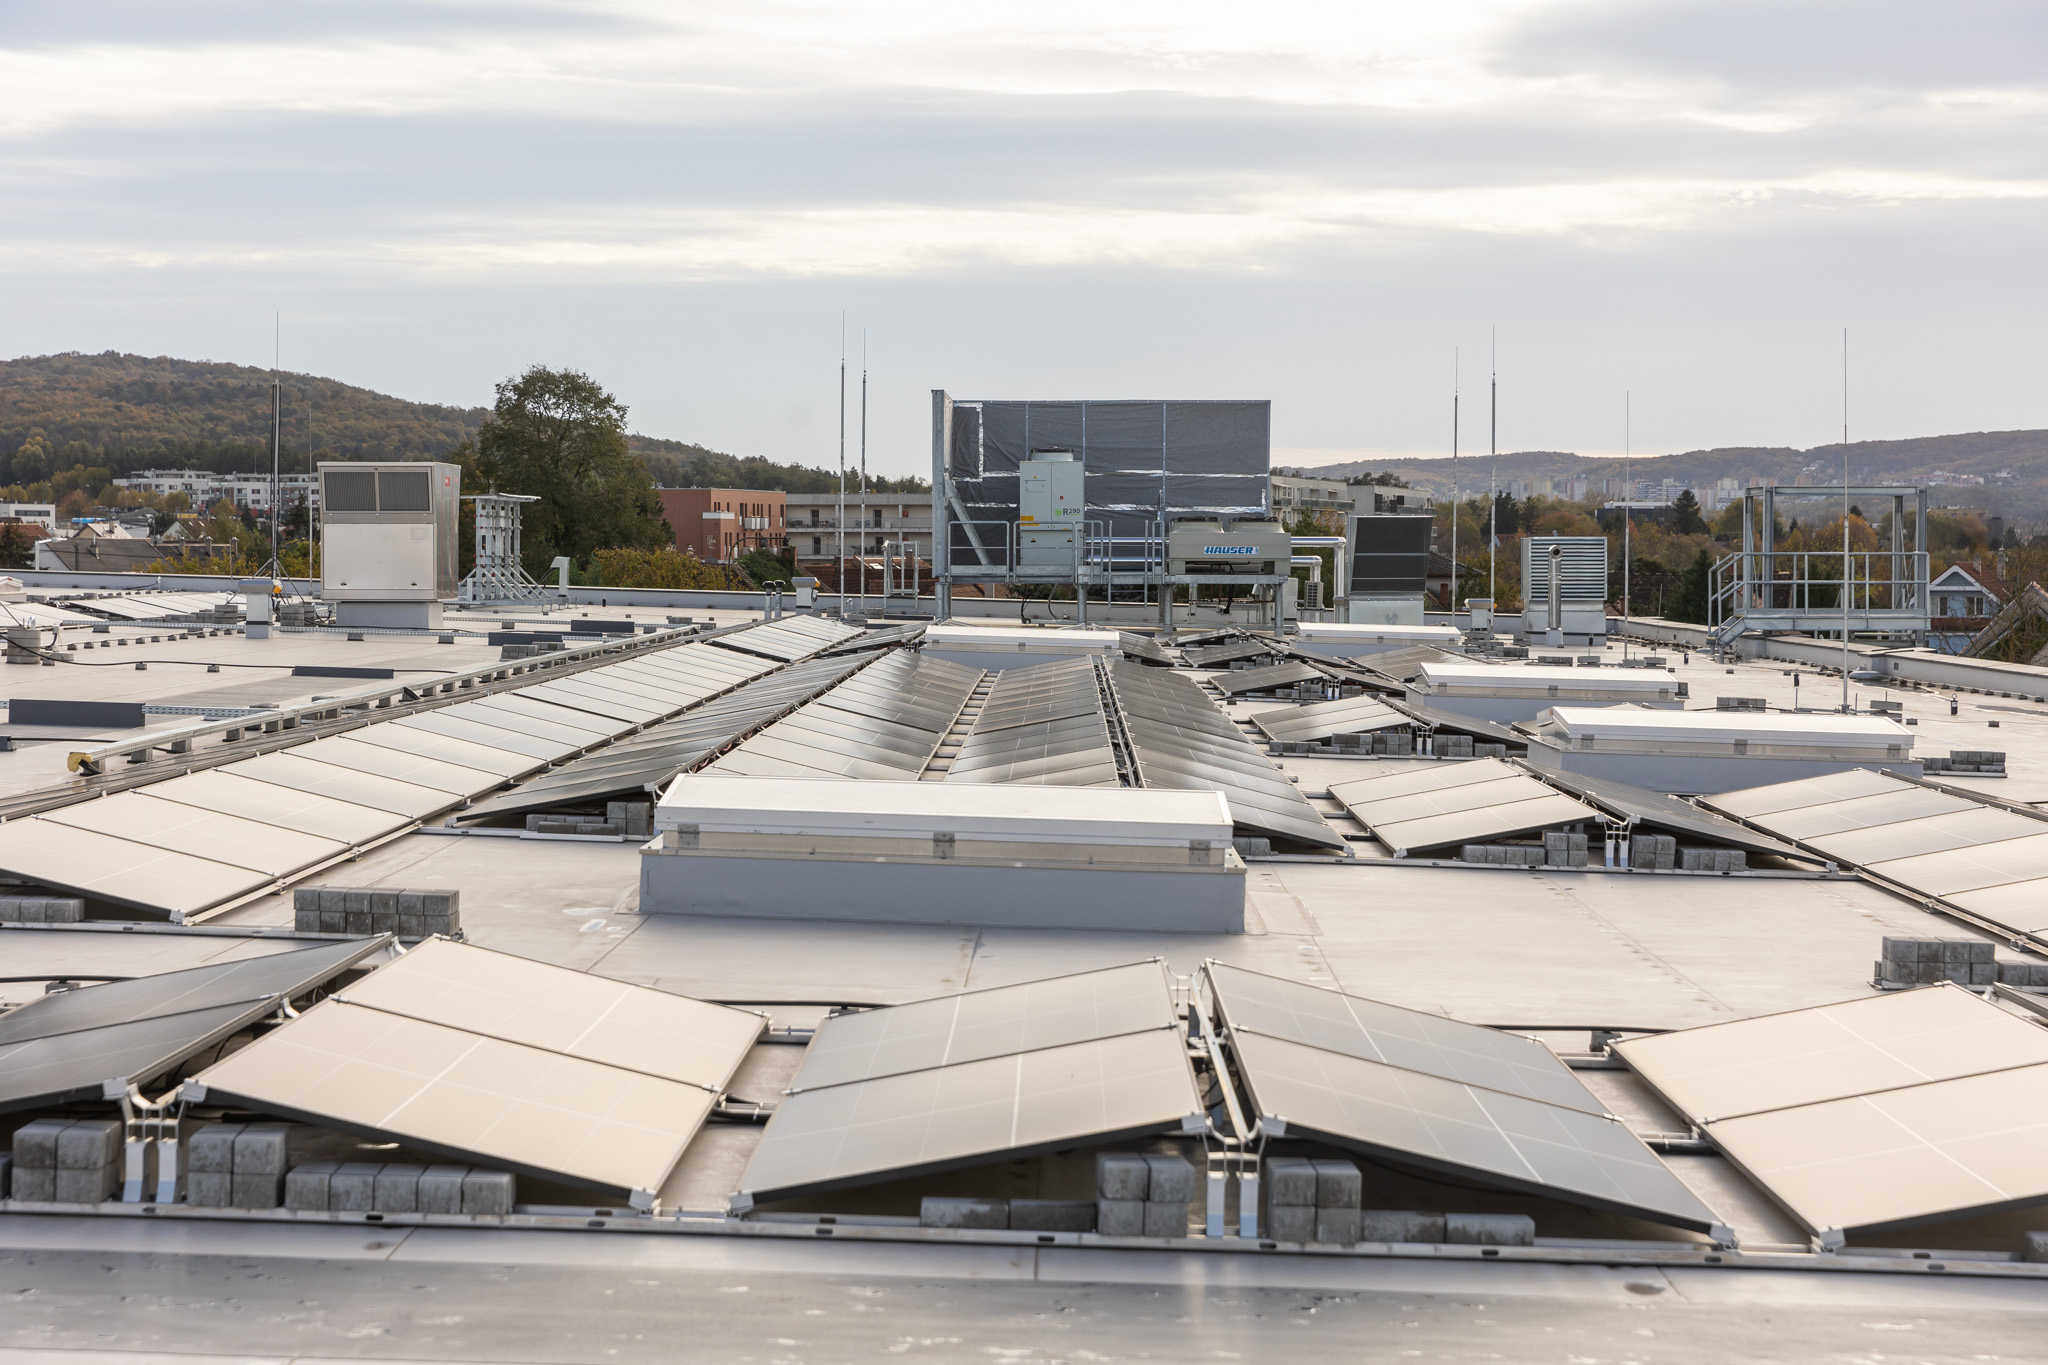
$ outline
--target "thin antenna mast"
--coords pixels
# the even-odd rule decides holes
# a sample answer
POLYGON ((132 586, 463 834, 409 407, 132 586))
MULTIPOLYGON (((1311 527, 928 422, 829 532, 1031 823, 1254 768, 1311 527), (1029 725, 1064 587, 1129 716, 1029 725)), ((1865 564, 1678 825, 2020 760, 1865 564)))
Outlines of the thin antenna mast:
POLYGON ((268 571, 270 575, 281 576, 281 564, 279 556, 280 484, 281 452, 281 404, 279 378, 281 355, 281 313, 274 311, 273 408, 273 465, 270 489, 270 560, 268 571))
MULTIPOLYGON (((1626 660, 1629 648, 1628 629, 1631 601, 1632 541, 1632 499, 1626 489, 1623 496, 1624 524, 1624 586, 1623 623, 1624 656, 1626 660)), ((1628 470, 1628 462, 1632 455, 1632 394, 1625 390, 1625 459, 1624 470, 1628 470)))
MULTIPOLYGON (((862 529, 862 541, 867 538, 868 514, 865 494, 868 394, 867 341, 865 328, 863 334, 863 366, 861 380, 861 396, 859 442, 859 470, 860 504, 859 516, 862 529)), ((857 548, 862 561, 861 603, 864 611, 866 606, 865 551, 857 548)), ((887 605, 885 597, 884 610, 887 605)))
POLYGON ((844 619, 846 604, 845 583, 846 557, 845 550, 846 402, 846 349, 845 342, 846 320, 842 311, 842 330, 839 375, 839 467, 837 527, 838 557, 837 572, 840 602, 840 617, 844 619))
POLYGON ((1460 487, 1458 477, 1460 386, 1459 381, 1459 350, 1454 346, 1453 444, 1452 461, 1453 486, 1450 547, 1451 571, 1448 608, 1455 624, 1455 614, 1458 608, 1457 597, 1459 577, 1459 565, 1457 553, 1460 510, 1460 487))
POLYGON ((1846 714, 1851 711, 1849 684, 1850 664, 1850 591, 1851 579, 1849 431, 1849 372, 1848 329, 1844 326, 1842 334, 1842 431, 1843 465, 1843 580, 1841 592, 1842 602, 1842 711, 1846 714))
POLYGON ((1497 552, 1497 516, 1499 496, 1497 449, 1497 327, 1490 330, 1491 355, 1489 452, 1490 456, 1490 494, 1488 524, 1489 573, 1489 602, 1495 605, 1490 609, 1497 610, 1496 564, 1497 552))

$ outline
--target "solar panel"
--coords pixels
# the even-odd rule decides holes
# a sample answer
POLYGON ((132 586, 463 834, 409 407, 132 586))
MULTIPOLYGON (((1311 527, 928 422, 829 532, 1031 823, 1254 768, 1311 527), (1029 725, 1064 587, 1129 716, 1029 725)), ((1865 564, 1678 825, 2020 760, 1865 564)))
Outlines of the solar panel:
POLYGON ((1212 678, 1212 684, 1227 695, 1264 691, 1311 682, 1325 682, 1329 675, 1310 665, 1292 659, 1269 667, 1230 671, 1212 678))
POLYGON ((1257 1033, 1487 1089, 1600 1115, 1606 1109, 1548 1048, 1536 1040, 1213 962, 1207 963, 1207 973, 1226 1024, 1235 1031, 1257 1033))
POLYGON ((1970 803, 1968 809, 1899 823, 1893 823, 1808 838, 1806 842, 1827 856, 1841 862, 1860 865, 2016 838, 2043 831, 2043 821, 2003 810, 1970 803))
POLYGON ((1799 849, 1703 810, 1675 796, 1601 778, 1564 771, 1546 772, 1543 780, 1555 787, 1560 787, 1634 824, 1645 824, 1767 855, 1801 857, 1799 849))
POLYGON ((406 817, 386 811, 255 780, 238 774, 239 764, 226 768, 202 771, 151 785, 146 790, 150 797, 296 830, 349 845, 360 845, 405 828, 412 822, 406 817))
POLYGON ((1156 664, 1172 665, 1171 657, 1159 642, 1150 637, 1127 632, 1119 632, 1119 648, 1128 657, 1156 664))
POLYGON ((474 946, 429 939, 351 987, 343 998, 350 1003, 712 1090, 722 1089, 766 1024, 762 1016, 474 946))
POLYGON ((834 1016, 820 1024, 789 1090, 793 1093, 1149 1030, 1174 1029, 1178 1018, 1163 964, 1155 961, 834 1016))
POLYGON ((1982 807, 1966 798, 1928 789, 1903 785, 1898 790, 1773 813, 1763 822, 1789 838, 1804 840, 1827 835, 1937 816, 1982 807))
POLYGON ((2048 878, 2048 831, 1962 848, 1870 863, 1869 871, 1931 895, 1944 896, 2014 883, 2048 878))
POLYGON ((1380 1159, 1703 1231, 1713 1231, 1721 1221, 1619 1120, 1254 1033, 1232 1033, 1232 1049, 1268 1133, 1317 1137, 1380 1159))
POLYGON ((1121 786, 1121 781, 1102 703, 1100 678, 1094 660, 1083 658, 1002 670, 976 718, 974 727, 949 766, 945 780, 955 782, 1121 786))
POLYGON ((0 1044, 0 1112, 102 1098, 104 1082, 117 1079, 142 1086, 274 1011, 274 1001, 238 1002, 74 1032, 54 1034, 0 1044))
POLYGON ((76 828, 36 817, 0 823, 0 867, 24 880, 174 916, 201 911, 271 887, 276 879, 268 874, 76 828))
POLYGON ((1704 799, 1707 804, 1738 818, 1756 818, 1781 812, 1856 798, 1911 789, 1911 784, 1874 770, 1856 769, 1846 772, 1718 794, 1704 799))
POLYGON ((2048 1061, 2048 1032, 1957 987, 1943 986, 1863 998, 1839 1004, 1624 1040, 1612 1049, 1683 1115, 1702 1126, 1746 1114, 2048 1061))
POLYGON ((260 872, 278 878, 350 854, 350 844, 171 801, 160 800, 147 790, 120 793, 47 812, 37 819, 260 872))
POLYGON ((44 995, 0 1016, 0 1046, 230 1005, 297 997, 389 946, 389 935, 378 936, 213 964, 44 995))
POLYGON ((479 718, 493 713, 475 712, 464 715, 450 714, 451 708, 398 719, 387 723, 392 731, 414 731, 461 740, 523 756, 539 763, 556 762, 580 753, 585 746, 579 741, 543 735, 531 727, 511 728, 510 718, 499 716, 497 725, 479 718))
POLYGON ((349 733, 346 737, 358 742, 444 762, 490 775, 506 781, 542 768, 548 760, 523 752, 484 743, 471 738, 453 736, 428 728, 391 722, 371 725, 349 733))
POLYGON ((584 744, 594 743, 618 733, 622 727, 619 722, 517 692, 508 692, 488 696, 447 708, 440 714, 463 715, 473 708, 480 712, 510 717, 510 721, 533 733, 581 740, 584 744))
POLYGON ((1442 845, 1503 837, 1558 825, 1600 820, 1599 812, 1494 758, 1451 764, 1417 764, 1388 774, 1330 785, 1331 795, 1398 855, 1442 845))
POLYGON ((573 677, 540 684, 524 691, 524 695, 625 724, 609 727, 612 731, 662 718, 667 710, 639 698, 627 698, 614 690, 580 682, 573 677))
POLYGON ((1087 1144, 1108 1143, 1204 1127, 1204 1109, 1179 1030, 1160 1029, 807 1090, 783 1097, 757 1145, 733 1202, 741 1210, 761 1202, 1087 1144))
POLYGON ((1718 1123, 1707 1131, 1717 1147, 1810 1230, 1819 1234, 1880 1231, 2048 1201, 2048 1169, 2039 1156, 2048 1144, 2048 1066, 2031 1066, 1757 1114, 1718 1123))
POLYGON ((188 1098, 231 1099, 272 1114, 398 1141, 449 1156, 590 1186, 647 1206, 710 1111, 715 1096, 708 1089, 330 998, 206 1069, 186 1091, 188 1098))
POLYGON ((505 778, 496 773, 452 763, 426 755, 367 742, 349 735, 317 740, 289 751, 295 757, 423 787, 463 797, 474 796, 501 784, 505 778))
POLYGON ((913 654, 899 653, 883 657, 829 690, 790 716, 768 727, 710 765, 713 771, 746 775, 825 776, 879 780, 917 780, 982 677, 983 671, 913 654))
POLYGON ((1367 695, 1312 703, 1293 708, 1264 711, 1251 716, 1253 723, 1274 741, 1307 742, 1345 734, 1354 734, 1409 725, 1409 717, 1367 695))
POLYGON ((2048 934, 2048 878, 2016 882, 1953 895, 1948 899, 1960 909, 2032 935, 2048 934))
POLYGON ((1204 648, 1182 648, 1183 658, 1191 668, 1209 669, 1235 661, 1285 653, 1285 647, 1269 639, 1252 638, 1204 648))
POLYGON ((1221 792, 1230 803, 1234 822, 1247 831, 1325 847, 1342 847, 1342 841, 1286 777, 1238 731, 1190 677, 1179 671, 1155 669, 1118 658, 1106 667, 1140 783, 1145 786, 1221 792))
POLYGON ((400 815, 416 821, 455 805, 460 799, 451 793, 304 757, 306 748, 267 754, 225 766, 217 771, 400 815))

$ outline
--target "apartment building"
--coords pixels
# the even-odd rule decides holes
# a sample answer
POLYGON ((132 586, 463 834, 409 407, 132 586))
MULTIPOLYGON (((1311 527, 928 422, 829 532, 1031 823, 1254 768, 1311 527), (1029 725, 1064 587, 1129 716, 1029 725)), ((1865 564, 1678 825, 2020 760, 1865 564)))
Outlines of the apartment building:
MULTIPOLYGON (((155 469, 136 471, 113 481, 118 487, 161 495, 184 493, 194 509, 204 511, 226 498, 238 509, 266 514, 271 510, 272 480, 268 473, 227 474, 183 469, 155 469)), ((303 501, 316 512, 320 505, 318 481, 316 474, 281 474, 276 482, 279 500, 287 511, 303 501)))
POLYGON ((656 489, 673 537, 673 547, 706 562, 728 562, 750 550, 780 548, 784 542, 785 496, 781 491, 719 488, 656 489))

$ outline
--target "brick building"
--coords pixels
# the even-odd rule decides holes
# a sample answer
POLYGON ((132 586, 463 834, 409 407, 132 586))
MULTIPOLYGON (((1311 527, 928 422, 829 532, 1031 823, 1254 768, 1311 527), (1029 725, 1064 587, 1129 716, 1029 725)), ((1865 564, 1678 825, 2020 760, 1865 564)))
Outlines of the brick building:
POLYGON ((676 550, 689 552, 705 562, 727 562, 753 548, 779 548, 786 538, 785 496, 781 491, 710 488, 662 489, 657 490, 676 550))

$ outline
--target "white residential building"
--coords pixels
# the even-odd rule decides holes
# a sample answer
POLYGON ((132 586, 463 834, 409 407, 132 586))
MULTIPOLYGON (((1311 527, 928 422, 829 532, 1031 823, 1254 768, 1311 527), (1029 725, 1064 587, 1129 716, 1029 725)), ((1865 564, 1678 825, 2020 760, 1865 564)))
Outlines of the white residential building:
MULTIPOLYGON (((238 508, 263 513, 270 511, 272 480, 268 474, 260 473, 220 475, 211 471, 179 470, 142 470, 114 480, 117 486, 160 495, 182 493, 190 499, 193 509, 203 512, 226 497, 238 508)), ((304 498, 316 512, 319 506, 318 476, 301 473, 281 475, 277 482, 281 501, 287 511, 304 498)))

